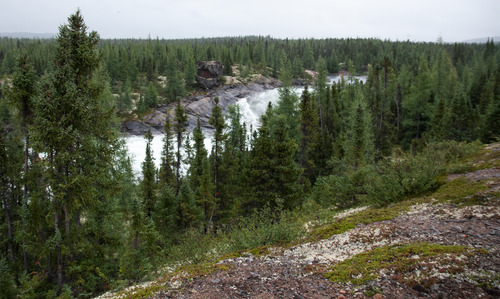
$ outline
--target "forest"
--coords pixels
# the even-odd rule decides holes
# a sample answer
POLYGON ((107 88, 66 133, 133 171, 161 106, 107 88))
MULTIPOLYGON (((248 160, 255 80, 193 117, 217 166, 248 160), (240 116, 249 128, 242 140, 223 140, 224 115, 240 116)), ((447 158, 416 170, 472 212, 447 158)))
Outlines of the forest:
POLYGON ((98 34, 87 27, 79 10, 59 30, 56 39, 0 39, 0 202, 0 298, 89 297, 147 280, 169 263, 198 261, 216 250, 222 254, 257 246, 284 243, 298 237, 297 223, 321 209, 341 209, 362 205, 384 206, 435 189, 449 162, 461 157, 478 144, 498 141, 500 134, 500 48, 492 39, 485 44, 431 43, 369 39, 280 39, 258 36, 174 40, 148 39, 101 40, 98 34), (185 129, 186 114, 181 102, 183 97, 201 92, 197 86, 195 61, 216 60, 224 64, 224 75, 246 78, 256 74, 281 79, 279 104, 268 107, 258 128, 249 128, 240 122, 241 114, 237 105, 227 114, 216 104, 209 122, 214 131, 211 151, 206 151, 200 123, 191 134, 185 129), (148 144, 140 178, 134 177, 127 151, 120 136, 120 122, 136 117, 140 118, 159 104, 177 103, 172 118, 165 121, 161 166, 156 170, 150 150, 151 133, 144 136, 148 144), (327 74, 367 75, 365 83, 346 75, 340 82, 326 85, 327 74), (292 82, 299 77, 309 81, 302 95, 294 94, 292 82), (315 70, 318 75, 313 79, 304 70, 315 70), (188 165, 187 174, 181 171, 181 165, 188 165))

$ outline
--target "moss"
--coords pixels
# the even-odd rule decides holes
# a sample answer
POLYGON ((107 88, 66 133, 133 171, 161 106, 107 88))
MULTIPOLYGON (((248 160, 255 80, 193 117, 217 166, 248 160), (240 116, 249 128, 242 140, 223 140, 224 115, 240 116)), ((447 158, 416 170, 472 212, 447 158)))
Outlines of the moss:
POLYGON ((146 298, 150 297, 155 293, 161 290, 163 286, 159 285, 153 285, 155 286, 151 286, 137 290, 135 293, 131 294, 127 294, 127 298, 138 299, 142 298, 146 298))
POLYGON ((269 247, 270 246, 260 246, 253 248, 247 251, 254 256, 259 257, 257 256, 262 256, 270 254, 269 247))
POLYGON ((500 150, 498 150, 499 143, 487 145, 482 148, 482 149, 478 151, 474 154, 467 157, 461 160, 463 163, 467 163, 470 167, 470 171, 492 168, 496 167, 500 167, 500 150))
POLYGON ((381 208, 370 208, 344 218, 337 219, 332 223, 322 225, 313 229, 308 240, 313 241, 322 239, 326 239, 336 234, 340 234, 354 228, 358 225, 362 224, 366 225, 372 223, 392 219, 398 216, 401 212, 408 211, 411 205, 418 203, 418 201, 404 201, 381 208))
POLYGON ((460 177, 451 181, 447 181, 432 194, 432 197, 436 199, 439 202, 449 202, 464 205, 469 205, 478 204, 480 198, 477 194, 488 189, 484 182, 475 182, 467 180, 465 177, 460 177))
MULTIPOLYGON (((463 254, 472 249, 462 246, 441 245, 437 244, 419 243, 420 244, 400 245, 395 245, 380 247, 368 252, 361 253, 333 266, 324 276, 331 281, 339 283, 345 283, 350 282, 356 284, 363 284, 370 280, 375 280, 382 269, 394 270, 397 273, 409 273, 415 270, 419 265, 427 263, 431 258, 442 257, 442 261, 445 265, 450 259, 449 254, 455 255, 459 254, 463 254)), ((453 272, 456 273, 461 270, 460 265, 454 265, 453 272)))

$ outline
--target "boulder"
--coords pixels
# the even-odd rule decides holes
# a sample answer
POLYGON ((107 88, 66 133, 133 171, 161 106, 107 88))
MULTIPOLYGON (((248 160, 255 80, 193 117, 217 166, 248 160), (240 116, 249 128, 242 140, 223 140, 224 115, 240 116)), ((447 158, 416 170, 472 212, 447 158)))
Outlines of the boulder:
POLYGON ((222 63, 215 61, 196 61, 197 70, 197 74, 196 79, 198 83, 203 89, 208 90, 218 86, 220 83, 220 79, 222 75, 223 67, 222 63))
POLYGON ((125 132, 131 135, 144 135, 148 132, 147 131, 151 129, 152 134, 158 134, 162 133, 162 132, 145 124, 141 122, 135 121, 127 121, 122 124, 122 132, 125 132))
POLYGON ((153 113, 146 115, 143 119, 144 123, 145 123, 153 127, 160 129, 162 129, 165 123, 166 119, 166 114, 158 110, 154 110, 153 113))

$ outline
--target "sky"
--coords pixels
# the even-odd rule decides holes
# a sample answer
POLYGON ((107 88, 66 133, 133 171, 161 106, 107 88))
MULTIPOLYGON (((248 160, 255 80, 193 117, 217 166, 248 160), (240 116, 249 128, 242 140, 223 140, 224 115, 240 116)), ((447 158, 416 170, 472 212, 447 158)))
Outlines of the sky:
POLYGON ((152 0, 0 0, 0 32, 57 33, 59 26, 67 23, 67 18, 79 8, 89 29, 98 32, 102 38, 161 38, 170 39, 258 35, 279 38, 371 38, 435 42, 440 36, 444 42, 463 41, 478 38, 500 36, 500 0, 334 0, 152 0))

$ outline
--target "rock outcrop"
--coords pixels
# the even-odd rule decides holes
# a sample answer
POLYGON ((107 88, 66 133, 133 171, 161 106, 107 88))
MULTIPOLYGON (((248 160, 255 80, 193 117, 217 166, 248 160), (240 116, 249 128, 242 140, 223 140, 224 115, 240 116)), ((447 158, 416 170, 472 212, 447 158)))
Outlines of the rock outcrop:
POLYGON ((220 79, 222 75, 223 67, 222 63, 215 61, 196 61, 197 70, 197 74, 196 79, 198 83, 203 89, 208 90, 218 86, 220 83, 220 79))
MULTIPOLYGON (((279 87, 282 83, 278 80, 259 76, 252 83, 246 84, 227 85, 210 90, 206 92, 186 97, 181 100, 181 105, 184 106, 188 119, 186 126, 187 131, 192 131, 196 125, 198 116, 203 127, 211 128, 208 122, 215 104, 214 98, 219 96, 219 105, 226 113, 229 106, 236 104, 239 99, 244 98, 249 98, 255 94, 279 87)), ((170 114, 170 119, 173 120, 174 116, 175 103, 167 105, 160 105, 149 114, 145 115, 142 121, 128 121, 122 124, 122 131, 132 135, 143 135, 147 132, 148 128, 152 128, 153 134, 162 134, 167 114, 170 114)))

